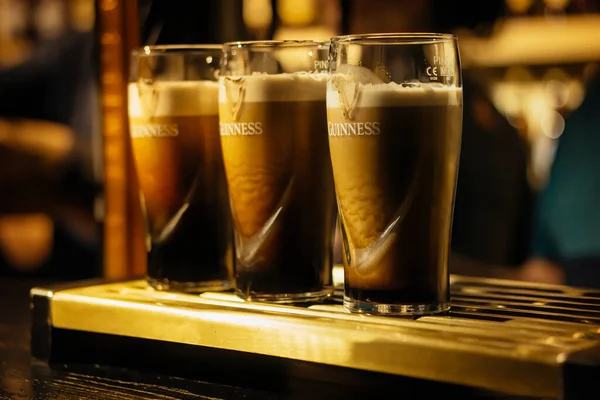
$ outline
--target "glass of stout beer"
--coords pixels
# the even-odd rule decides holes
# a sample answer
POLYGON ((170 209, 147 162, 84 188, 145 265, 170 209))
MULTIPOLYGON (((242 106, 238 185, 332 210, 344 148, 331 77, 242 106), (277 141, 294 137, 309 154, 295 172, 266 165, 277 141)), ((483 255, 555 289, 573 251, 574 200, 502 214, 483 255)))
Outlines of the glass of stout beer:
POLYGON ((248 300, 287 303, 318 300, 330 295, 332 261, 332 243, 335 224, 335 201, 327 136, 326 105, 326 91, 328 42, 296 41, 226 42, 222 62, 219 99, 220 134, 235 231, 235 264, 236 288, 238 296, 248 300))
POLYGON ((218 130, 218 73, 222 49, 220 45, 174 46, 148 46, 135 50, 132 55, 130 81, 128 85, 128 105, 131 139, 146 226, 146 243, 148 254, 148 283, 156 289, 190 292, 226 289, 232 285, 233 250, 231 219, 218 130))
POLYGON ((343 243, 344 283, 344 307, 353 312, 393 315, 420 315, 444 311, 449 308, 449 284, 448 261, 455 190, 462 131, 462 82, 457 40, 453 35, 435 34, 374 34, 332 37, 327 101, 328 135, 343 243))

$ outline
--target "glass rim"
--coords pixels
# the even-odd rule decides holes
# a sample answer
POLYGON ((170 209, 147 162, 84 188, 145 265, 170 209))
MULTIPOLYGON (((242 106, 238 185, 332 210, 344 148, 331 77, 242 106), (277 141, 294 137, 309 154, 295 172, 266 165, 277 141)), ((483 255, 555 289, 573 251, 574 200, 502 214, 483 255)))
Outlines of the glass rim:
POLYGON ((132 50, 132 55, 137 56, 152 56, 181 53, 196 53, 200 54, 204 52, 222 51, 224 45, 218 44, 172 44, 167 45, 151 45, 138 47, 132 50))
POLYGON ((298 48, 320 46, 330 46, 330 40, 257 40, 255 41, 236 41, 226 42, 222 45, 224 50, 235 48, 252 49, 256 48, 260 49, 269 48, 298 48))
POLYGON ((339 35, 331 38, 331 42, 340 43, 373 44, 425 44, 443 41, 457 41, 457 36, 449 33, 416 32, 414 33, 373 33, 359 34, 339 35))

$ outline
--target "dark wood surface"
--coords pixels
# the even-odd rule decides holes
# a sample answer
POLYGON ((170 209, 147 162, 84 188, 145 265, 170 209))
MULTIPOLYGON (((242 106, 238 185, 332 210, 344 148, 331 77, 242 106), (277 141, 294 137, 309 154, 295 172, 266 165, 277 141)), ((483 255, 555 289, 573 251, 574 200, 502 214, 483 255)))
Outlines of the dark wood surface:
POLYGON ((30 358, 30 334, 29 291, 32 286, 42 286, 45 282, 0 278, 0 399, 99 399, 107 400, 118 399, 236 399, 268 399, 277 398, 273 394, 196 381, 134 371, 122 368, 113 368, 97 365, 49 365, 30 358))

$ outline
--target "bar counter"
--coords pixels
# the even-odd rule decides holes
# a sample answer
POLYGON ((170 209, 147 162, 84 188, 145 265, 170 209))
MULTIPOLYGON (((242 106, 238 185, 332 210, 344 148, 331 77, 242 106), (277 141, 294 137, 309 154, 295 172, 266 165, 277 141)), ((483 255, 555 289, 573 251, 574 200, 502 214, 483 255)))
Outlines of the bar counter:
POLYGON ((186 379, 116 367, 70 363, 50 364, 32 359, 30 349, 30 326, 31 322, 29 290, 33 287, 53 284, 47 281, 30 281, 4 278, 0 279, 0 399, 17 399, 21 400, 48 399, 130 400, 139 399, 271 399, 278 398, 272 393, 250 390, 186 379))
POLYGON ((229 293, 205 293, 199 296, 153 292, 141 281, 111 282, 81 282, 58 284, 1 280, 0 345, 3 361, 0 376, 0 395, 16 398, 229 398, 342 399, 385 398, 398 395, 420 398, 439 397, 513 399, 568 399, 593 398, 594 380, 600 365, 600 292, 576 288, 452 276, 452 310, 446 314, 411 319, 354 315, 344 311, 340 304, 340 286, 326 303, 291 307, 243 302, 229 293))

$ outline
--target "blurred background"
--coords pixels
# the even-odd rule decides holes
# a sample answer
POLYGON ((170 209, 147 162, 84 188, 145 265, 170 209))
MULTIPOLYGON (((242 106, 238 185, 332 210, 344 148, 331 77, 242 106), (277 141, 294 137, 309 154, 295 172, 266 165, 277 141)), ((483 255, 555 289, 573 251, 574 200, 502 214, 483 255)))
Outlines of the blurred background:
POLYGON ((129 158, 124 90, 129 50, 140 45, 184 43, 218 43, 234 40, 265 39, 327 39, 337 34, 380 32, 451 32, 458 35, 464 71, 464 131, 453 228, 451 271, 473 275, 600 287, 600 135, 600 1, 594 0, 249 0, 0 0, 0 276, 20 276, 67 280, 97 277, 117 278, 141 275, 145 269, 136 184, 129 158))

